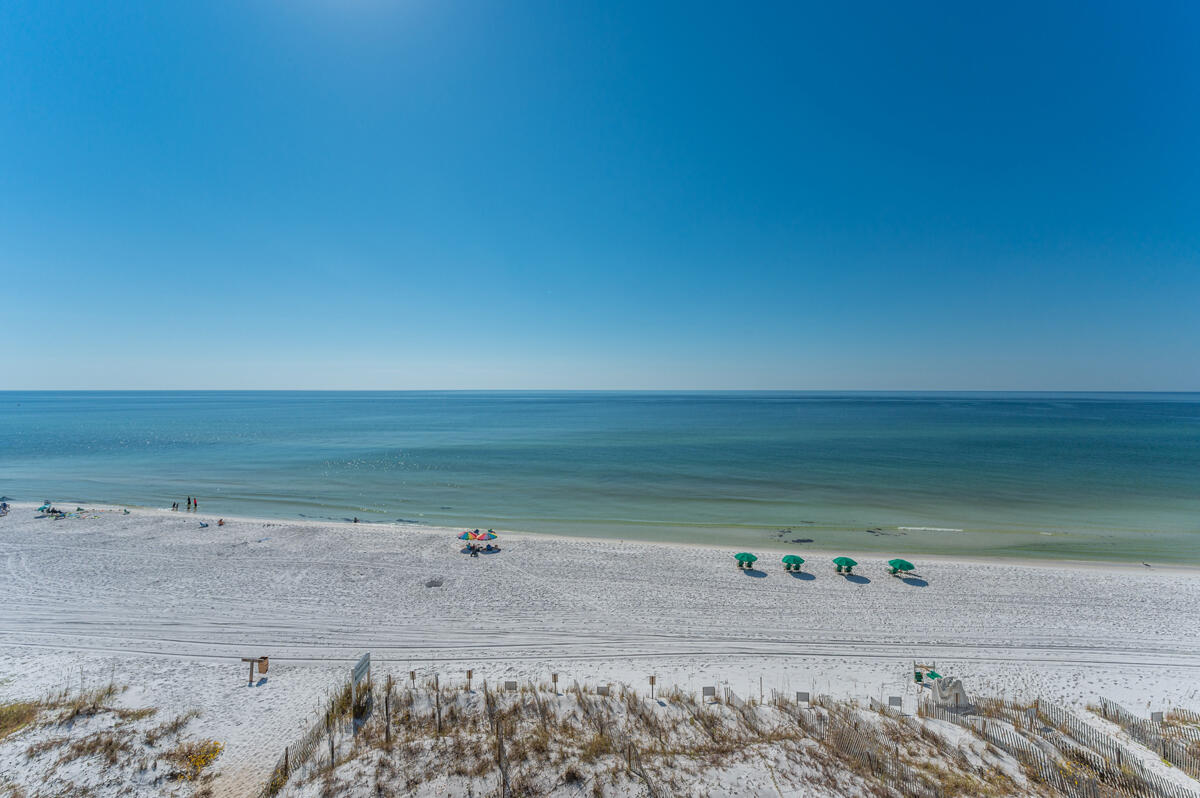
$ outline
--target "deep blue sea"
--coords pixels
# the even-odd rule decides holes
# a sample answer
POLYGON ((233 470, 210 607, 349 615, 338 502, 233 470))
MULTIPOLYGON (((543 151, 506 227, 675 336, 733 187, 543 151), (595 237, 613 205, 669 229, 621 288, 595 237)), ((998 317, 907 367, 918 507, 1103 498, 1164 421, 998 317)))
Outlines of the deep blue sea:
POLYGON ((393 522, 652 540, 671 540, 871 552, 984 554, 1200 562, 1200 394, 799 393, 159 392, 4 392, 0 394, 0 494, 18 500, 158 506, 198 495, 205 513, 268 517, 393 522))

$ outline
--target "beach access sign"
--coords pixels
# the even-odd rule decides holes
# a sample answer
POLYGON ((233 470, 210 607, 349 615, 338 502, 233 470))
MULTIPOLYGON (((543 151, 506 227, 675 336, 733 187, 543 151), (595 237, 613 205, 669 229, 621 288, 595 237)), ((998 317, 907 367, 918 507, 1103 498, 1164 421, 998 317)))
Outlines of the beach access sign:
POLYGON ((359 660, 352 670, 352 682, 356 687, 370 673, 370 653, 366 652, 359 660))
POLYGON ((360 692, 359 685, 365 680, 369 681, 370 673, 370 655, 368 651, 351 670, 352 710, 352 727, 355 736, 360 728, 371 716, 373 704, 373 697, 370 691, 360 692))

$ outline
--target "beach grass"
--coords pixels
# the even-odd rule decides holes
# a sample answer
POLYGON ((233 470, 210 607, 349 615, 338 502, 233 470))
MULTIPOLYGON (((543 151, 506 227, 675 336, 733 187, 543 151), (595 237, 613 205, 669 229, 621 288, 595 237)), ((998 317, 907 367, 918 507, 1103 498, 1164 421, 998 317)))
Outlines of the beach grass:
POLYGON ((37 717, 39 709, 38 705, 33 702, 20 701, 0 704, 0 741, 23 728, 33 722, 37 717))

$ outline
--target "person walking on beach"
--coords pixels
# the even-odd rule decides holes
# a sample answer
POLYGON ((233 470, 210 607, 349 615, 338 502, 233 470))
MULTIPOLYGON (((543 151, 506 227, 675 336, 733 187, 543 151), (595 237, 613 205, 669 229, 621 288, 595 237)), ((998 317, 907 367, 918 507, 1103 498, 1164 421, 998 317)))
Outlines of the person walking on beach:
POLYGON ((187 509, 190 510, 191 508, 192 500, 190 496, 188 496, 187 499, 187 509))

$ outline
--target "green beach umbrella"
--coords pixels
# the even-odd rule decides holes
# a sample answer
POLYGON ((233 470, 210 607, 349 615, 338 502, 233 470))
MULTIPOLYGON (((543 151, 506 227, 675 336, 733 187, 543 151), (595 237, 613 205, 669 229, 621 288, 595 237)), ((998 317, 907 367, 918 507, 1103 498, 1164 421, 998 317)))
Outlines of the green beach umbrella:
POLYGON ((752 563, 756 561, 757 557, 750 553, 743 552, 735 554, 735 559, 740 562, 748 563, 752 563))
POLYGON ((804 559, 796 555, 785 555, 782 559, 782 563, 789 565, 798 565, 804 563, 804 559))
POLYGON ((888 564, 898 571, 911 571, 915 570, 915 566, 906 560, 897 558, 888 561, 888 564))
POLYGON ((843 567, 852 567, 858 564, 856 561, 848 557, 840 556, 833 559, 833 562, 837 565, 843 567))

